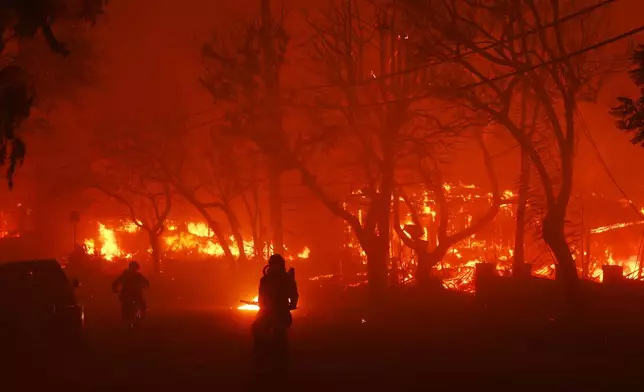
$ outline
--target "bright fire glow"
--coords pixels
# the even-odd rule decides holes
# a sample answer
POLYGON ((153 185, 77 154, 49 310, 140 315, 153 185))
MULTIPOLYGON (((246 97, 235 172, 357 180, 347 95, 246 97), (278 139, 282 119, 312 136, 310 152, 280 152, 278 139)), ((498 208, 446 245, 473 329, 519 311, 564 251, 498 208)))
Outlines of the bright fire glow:
MULTIPOLYGON (((218 257, 225 257, 224 246, 217 240, 207 224, 199 222, 190 222, 185 224, 182 231, 177 224, 168 222, 165 234, 161 238, 162 245, 165 250, 171 252, 182 252, 187 255, 200 255, 218 257)), ((98 237, 86 239, 84 243, 88 254, 99 255, 111 262, 116 258, 131 258, 133 255, 120 248, 118 233, 132 234, 140 231, 140 227, 132 221, 126 222, 115 228, 108 228, 104 223, 98 223, 98 237)), ((235 237, 231 235, 227 239, 226 243, 232 257, 239 257, 242 251, 248 258, 272 252, 272 243, 257 247, 253 240, 242 240, 241 246, 235 237)), ((306 247, 296 256, 301 259, 309 258, 310 249, 306 247)), ((285 255, 289 260, 293 260, 293 255, 285 255)), ((288 252, 286 245, 284 249, 288 252)))
MULTIPOLYGON (((115 231, 106 227, 106 226, 100 223, 98 224, 99 242, 101 245, 100 250, 97 249, 96 242, 92 239, 86 239, 84 243, 89 254, 95 254, 98 252, 106 261, 112 261, 116 258, 125 258, 127 259, 132 257, 132 255, 120 249, 116 238, 115 231)), ((131 226, 125 224, 123 231, 127 231, 131 226)), ((137 226, 132 223, 135 227, 137 226)))
POLYGON ((308 259, 310 254, 310 249, 307 247, 306 247, 299 253, 297 254, 298 258, 303 259, 308 259))
MULTIPOLYGON (((445 257, 435 268, 435 273, 445 288, 467 292, 474 292, 474 274, 476 265, 483 262, 496 264, 498 275, 510 275, 513 254, 512 241, 503 239, 503 234, 486 234, 484 230, 465 239, 451 248, 445 257)), ((180 252, 185 256, 199 255, 217 257, 225 256, 224 247, 228 247, 232 256, 237 257, 243 254, 250 258, 258 256, 264 259, 272 250, 272 244, 256 244, 251 240, 238 241, 234 236, 227 237, 223 247, 205 222, 167 222, 165 231, 161 239, 162 249, 167 252, 180 252)), ((480 210, 473 210, 472 203, 487 205, 492 196, 474 185, 454 184, 444 184, 446 199, 451 203, 448 234, 452 234, 465 227, 472 225, 480 214, 480 210)), ((639 264, 637 256, 611 249, 606 244, 592 242, 590 255, 571 245, 571 249, 581 275, 581 258, 587 263, 587 279, 600 282, 603 278, 602 265, 618 265, 624 267, 624 277, 637 279, 639 264)), ((410 192, 409 196, 417 207, 417 211, 401 211, 401 230, 406 231, 406 225, 413 225, 416 220, 420 225, 418 232, 427 243, 429 251, 437 245, 438 207, 430 192, 424 191, 415 194, 410 192)), ((97 237, 83 241, 89 253, 103 256, 104 260, 113 261, 119 258, 129 259, 133 255, 122 249, 119 241, 123 235, 140 232, 140 225, 130 221, 115 227, 109 227, 99 222, 97 237)), ((417 256, 394 235, 390 241, 392 259, 397 259, 396 266, 392 260, 392 270, 397 274, 397 282, 404 284, 413 282, 417 256)), ((347 226, 345 232, 347 239, 345 246, 356 262, 366 266, 367 256, 352 232, 351 228, 347 226)), ((507 190, 502 192, 502 207, 498 217, 510 222, 510 228, 515 217, 515 192, 507 190)), ((534 263, 532 276, 551 279, 555 278, 555 265, 551 259, 534 263)), ((607 232, 644 224, 644 221, 616 223, 590 229, 591 239, 602 236, 607 232)), ((288 253, 284 255, 287 260, 306 260, 310 258, 310 247, 304 247, 301 252, 288 253)), ((366 276, 358 274, 359 281, 348 286, 358 286, 366 283, 366 276)), ((355 209, 356 216, 362 221, 367 213, 360 208, 355 209)), ((257 310, 257 305, 240 305, 239 310, 257 310)), ((331 275, 321 276, 312 280, 325 279, 331 275)), ((343 208, 349 208, 348 203, 342 202, 343 208)), ((400 203, 402 208, 408 208, 407 203, 400 203)), ((368 197, 357 191, 352 194, 368 197)))
MULTIPOLYGON (((512 274, 513 239, 498 231, 491 234, 491 230, 484 228, 481 233, 477 233, 454 245, 440 263, 434 267, 435 275, 440 279, 444 287, 458 291, 473 292, 475 268, 478 263, 494 263, 499 275, 506 276, 512 274)), ((643 220, 638 222, 617 223, 592 229, 590 239, 584 237, 585 241, 592 240, 591 255, 586 251, 582 252, 578 244, 571 243, 571 252, 578 265, 579 275, 582 275, 582 258, 586 264, 587 280, 602 281, 602 265, 618 265, 623 267, 625 278, 637 279, 639 266, 638 257, 625 255, 616 258, 608 250, 608 245, 595 239, 595 235, 610 231, 644 224, 643 220)), ((487 201, 492 202, 492 194, 484 191, 475 185, 444 183, 443 188, 447 201, 450 205, 447 233, 451 235, 471 225, 484 214, 488 204, 480 202, 487 201)), ((410 192, 406 195, 411 203, 400 203, 401 213, 400 229, 409 235, 407 225, 420 224, 424 240, 428 242, 427 250, 431 251, 438 243, 438 224, 437 215, 441 212, 430 192, 424 191, 416 193, 410 192), (409 208, 417 208, 416 212, 409 208)), ((417 265, 417 256, 397 235, 390 238, 391 269, 396 275, 391 277, 399 284, 406 284, 414 281, 414 275, 417 265)), ((503 190, 501 194, 501 208, 494 225, 513 236, 517 194, 511 190, 503 190)), ((367 257, 350 227, 346 225, 345 230, 348 240, 345 246, 351 257, 359 258, 362 264, 367 264, 367 257)), ((532 275, 541 278, 554 279, 556 272, 553 260, 534 261, 529 259, 525 261, 534 263, 532 275)), ((541 250, 532 249, 527 257, 541 253, 540 258, 544 257, 541 250)), ((357 211, 352 211, 360 217, 366 213, 357 205, 357 211)), ((355 286, 368 283, 363 279, 349 286, 355 286)), ((344 203, 343 208, 350 208, 344 203)))
MULTIPOLYGON (((259 310, 259 306, 258 305, 250 304, 243 304, 237 307, 238 310, 247 311, 257 311, 259 310)), ((258 302, 258 296, 255 296, 251 302, 258 302)))

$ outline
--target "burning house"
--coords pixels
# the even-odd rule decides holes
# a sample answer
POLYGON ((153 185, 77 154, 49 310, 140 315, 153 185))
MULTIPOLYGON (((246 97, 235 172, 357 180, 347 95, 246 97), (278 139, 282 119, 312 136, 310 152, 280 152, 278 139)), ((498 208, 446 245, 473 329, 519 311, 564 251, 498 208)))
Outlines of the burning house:
MULTIPOLYGON (((633 219, 632 204, 623 200, 609 199, 597 194, 590 194, 584 201, 583 215, 573 229, 577 235, 571 237, 569 244, 577 263, 579 275, 586 279, 602 281, 602 265, 619 265, 623 267, 625 278, 638 278, 644 219, 633 219)), ((477 263, 494 263, 499 274, 510 274, 514 248, 516 225, 516 196, 510 189, 502 192, 502 200, 499 212, 491 223, 452 247, 434 270, 435 275, 441 278, 444 287, 464 291, 473 291, 474 270, 477 263)), ((486 212, 492 202, 492 195, 476 185, 456 184, 444 184, 450 211, 448 233, 454 233, 465 229, 486 212)), ((392 227, 390 239, 390 257, 391 269, 399 271, 395 283, 407 283, 413 280, 417 259, 415 252, 408 248, 400 238, 400 231, 392 227)), ((531 233, 527 229, 526 261, 532 264, 532 275, 545 278, 555 278, 555 259, 538 237, 538 233, 531 233)), ((422 207, 416 214, 423 231, 422 236, 427 242, 429 250, 437 245, 437 232, 438 228, 436 203, 427 191, 420 191, 412 195, 422 207)), ((346 250, 351 256, 354 263, 366 264, 366 257, 351 229, 346 226, 346 250)), ((365 213, 359 199, 364 197, 357 192, 347 204, 358 211, 360 217, 365 213)), ((400 223, 402 230, 415 226, 411 211, 401 216, 400 223)))

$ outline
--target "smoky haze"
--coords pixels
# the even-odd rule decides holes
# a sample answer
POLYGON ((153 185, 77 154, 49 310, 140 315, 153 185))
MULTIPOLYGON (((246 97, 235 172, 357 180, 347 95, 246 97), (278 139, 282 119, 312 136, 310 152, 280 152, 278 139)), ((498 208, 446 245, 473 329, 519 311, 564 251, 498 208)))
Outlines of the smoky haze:
MULTIPOLYGON (((539 372, 528 380, 558 389, 558 374, 584 373, 581 378, 594 384, 611 369, 642 369, 642 328, 644 216, 643 148, 630 142, 634 135, 619 129, 611 110, 622 96, 637 98, 642 94, 629 75, 634 50, 644 39, 642 32, 603 46, 572 66, 567 56, 554 60, 549 45, 563 52, 643 27, 644 0, 615 0, 562 27, 558 23, 509 40, 506 31, 540 25, 538 8, 551 19, 559 6, 576 9, 602 1, 544 0, 489 1, 393 0, 111 0, 96 24, 54 23, 53 30, 71 50, 67 58, 46 48, 41 34, 9 43, 2 52, 26 70, 37 91, 30 114, 17 131, 29 151, 13 179, 13 189, 0 193, 0 290, 4 261, 55 259, 67 277, 64 309, 76 309, 82 344, 23 357, 27 371, 31 360, 55 369, 37 380, 71 380, 89 390, 132 386, 230 389, 224 379, 236 388, 258 380, 263 390, 289 382, 300 391, 333 384, 354 391, 379 388, 378 378, 393 379, 391 390, 404 390, 403 383, 448 389, 479 374, 539 372), (607 67, 597 96, 583 100, 573 87, 578 64, 607 67), (462 54, 461 47, 483 47, 488 38, 475 28, 461 27, 463 14, 476 20, 503 49, 488 51, 509 62, 490 60, 485 49, 462 54), (150 286, 125 299, 121 278, 136 271, 135 260, 150 286), (270 359, 283 362, 272 374, 249 378, 251 364, 272 348, 270 359), (579 20, 594 22, 571 34, 579 20), (505 4, 506 8, 476 8, 482 4, 505 4), (539 65, 526 71, 534 52, 539 65), (259 7, 271 2, 273 17, 259 7), (549 29, 570 34, 538 33, 549 29)), ((19 294, 0 292, 0 323, 4 304, 28 313, 37 306, 23 306, 19 294)), ((34 317, 25 322, 27 332, 45 318, 34 317)))
MULTIPOLYGON (((165 0, 153 1, 134 0, 113 3, 102 21, 89 34, 96 49, 98 75, 80 90, 72 102, 57 102, 56 109, 47 115, 51 124, 49 130, 28 133, 30 154, 19 174, 15 192, 2 195, 9 206, 19 201, 38 204, 39 221, 48 232, 70 232, 65 217, 70 209, 88 208, 92 203, 87 197, 71 191, 60 191, 61 198, 40 197, 36 195, 47 195, 61 178, 75 175, 64 173, 91 159, 91 130, 117 118, 139 118, 140 122, 172 116, 186 118, 187 128, 207 131, 219 114, 214 107, 211 95, 196 82, 202 71, 199 54, 202 43, 214 34, 218 27, 230 25, 232 20, 247 18, 256 13, 257 7, 254 1, 239 1, 225 6, 217 2, 190 0, 179 3, 165 0)), ((644 200, 638 173, 643 157, 639 148, 628 144, 629 137, 616 131, 608 110, 615 102, 614 97, 637 92, 626 75, 613 76, 605 85, 596 104, 582 104, 581 112, 606 162, 617 180, 635 201, 644 200)), ((322 236, 340 223, 304 189, 298 189, 296 177, 292 181, 298 201, 287 208, 285 218, 289 230, 298 235, 288 240, 304 244, 322 236), (311 226, 308 221, 321 222, 311 226)), ((577 188, 603 192, 612 197, 621 197, 597 160, 586 139, 580 136, 577 152, 575 182, 577 188)), ((472 146, 463 145, 460 152, 451 157, 448 171, 451 178, 487 186, 478 153, 472 154, 472 146)), ((624 0, 602 11, 611 21, 610 30, 622 31, 636 25, 642 4, 636 0, 624 0)), ((303 15, 318 8, 318 4, 284 3, 289 11, 289 26, 294 32, 292 45, 300 44, 305 34, 298 34, 306 28, 303 15)), ((307 78, 307 71, 300 69, 297 48, 287 60, 284 79, 287 86, 302 86, 319 83, 315 78, 307 78)), ((518 172, 518 148, 504 154, 499 163, 502 188, 514 187, 518 172)), ((495 149, 501 152, 511 147, 512 141, 495 142, 495 149)), ((57 238, 51 245, 61 242, 64 238, 57 238)), ((56 252, 63 250, 57 245, 56 252)))

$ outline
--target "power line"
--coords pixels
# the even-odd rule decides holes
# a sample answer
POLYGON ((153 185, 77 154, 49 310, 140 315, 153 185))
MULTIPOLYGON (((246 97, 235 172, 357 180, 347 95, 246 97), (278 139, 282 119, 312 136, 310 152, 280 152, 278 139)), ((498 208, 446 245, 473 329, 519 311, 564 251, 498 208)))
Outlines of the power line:
MULTIPOLYGON (((513 41, 522 38, 535 34, 559 24, 564 23, 576 18, 592 12, 620 0, 605 0, 601 2, 579 10, 563 17, 545 24, 539 28, 534 28, 522 33, 510 35, 504 39, 478 48, 480 50, 485 51, 496 48, 513 41)), ((394 77, 425 69, 436 65, 440 65, 448 63, 456 59, 446 59, 444 60, 438 60, 414 67, 406 68, 406 69, 393 72, 378 77, 378 79, 371 78, 364 80, 348 84, 354 86, 367 85, 373 83, 378 80, 385 80, 394 77)), ((288 90, 288 92, 298 92, 338 87, 338 84, 321 84, 319 85, 306 86, 288 90)), ((476 53, 471 49, 469 49, 458 57, 463 58, 476 53)))
POLYGON ((576 109, 576 113, 581 125, 582 130, 592 147, 599 162, 609 178, 613 183, 622 195, 628 202, 630 207, 637 213, 639 217, 644 218, 644 215, 640 209, 636 206, 634 204, 632 200, 625 191, 619 184, 606 163, 599 150, 588 128, 584 119, 578 109, 576 109))
MULTIPOLYGON (((534 70, 550 65, 555 64, 600 48, 637 34, 644 31, 644 25, 633 29, 626 32, 570 53, 563 56, 539 63, 488 79, 457 87, 454 90, 465 90, 489 84, 534 70)), ((360 108, 371 107, 392 104, 408 101, 414 101, 425 98, 431 97, 433 93, 427 93, 414 97, 409 97, 398 99, 388 100, 366 104, 359 105, 360 108)), ((347 106, 336 106, 335 109, 347 109, 347 106)), ((310 105, 305 107, 314 108, 316 107, 321 108, 321 106, 310 105)), ((302 105, 295 105, 289 104, 286 106, 304 106, 302 105)))
MULTIPOLYGON (((616 180, 602 156, 589 130, 583 117, 578 109, 576 109, 576 113, 582 127, 582 129, 587 139, 591 145, 601 165, 608 176, 622 195, 628 202, 630 206, 634 209, 639 216, 644 218, 644 212, 636 207, 633 202, 616 180)), ((642 264, 641 261, 642 252, 644 249, 644 230, 640 239, 637 257, 638 265, 638 269, 629 275, 638 274, 638 279, 641 279, 642 264)))

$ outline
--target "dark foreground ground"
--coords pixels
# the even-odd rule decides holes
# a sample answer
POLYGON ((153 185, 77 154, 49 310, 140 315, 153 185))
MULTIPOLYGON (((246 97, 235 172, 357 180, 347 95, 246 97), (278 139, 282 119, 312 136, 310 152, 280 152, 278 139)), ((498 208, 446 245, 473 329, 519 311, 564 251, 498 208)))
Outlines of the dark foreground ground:
POLYGON ((555 322, 517 326, 504 326, 479 320, 474 316, 462 317, 455 315, 448 321, 423 317, 397 322, 394 317, 377 322, 355 313, 347 316, 313 314, 302 310, 296 317, 292 333, 292 366, 290 378, 279 387, 253 381, 249 371, 249 341, 248 326, 253 315, 232 309, 206 307, 189 309, 152 309, 141 331, 127 331, 120 328, 112 313, 88 314, 86 345, 82 354, 27 359, 28 364, 18 359, 2 365, 3 377, 0 391, 149 391, 323 390, 344 391, 376 390, 405 391, 429 390, 449 391, 490 389, 524 391, 641 390, 643 332, 618 326, 607 332, 588 325, 574 332, 562 332, 555 322))

